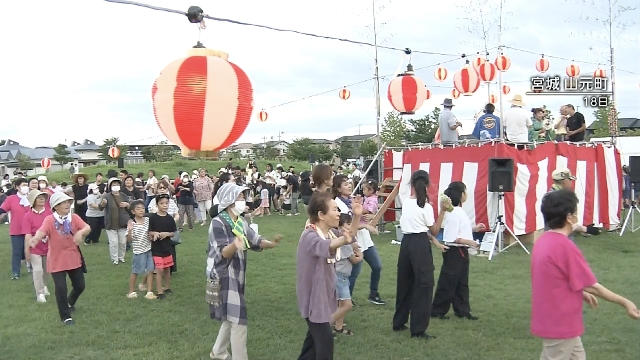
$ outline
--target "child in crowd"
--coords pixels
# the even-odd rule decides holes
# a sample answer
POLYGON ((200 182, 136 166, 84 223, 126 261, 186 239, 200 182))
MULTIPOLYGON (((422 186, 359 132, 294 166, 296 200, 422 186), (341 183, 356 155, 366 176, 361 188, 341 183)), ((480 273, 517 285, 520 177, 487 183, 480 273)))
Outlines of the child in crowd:
POLYGON ((291 193, 286 190, 288 190, 288 186, 282 186, 281 189, 282 205, 280 214, 285 216, 285 211, 289 211, 289 214, 286 215, 290 215, 291 207, 291 201, 292 201, 291 197, 291 193))
POLYGON ((149 235, 152 239, 151 250, 156 270, 157 268, 156 277, 157 299, 162 300, 166 298, 166 294, 171 294, 170 284, 171 276, 170 269, 174 262, 172 254, 172 250, 171 239, 177 230, 176 221, 167 213, 169 206, 170 197, 167 193, 156 196, 157 212, 149 217, 149 235), (164 288, 163 285, 163 278, 164 280, 164 288))
MULTIPOLYGON (((351 274, 353 265, 362 261, 363 255, 357 243, 353 243, 344 245, 337 249, 336 254, 336 261, 335 265, 336 273, 336 290, 338 302, 338 308, 332 317, 334 321, 334 333, 352 336, 353 332, 345 328, 344 320, 345 316, 353 308, 349 286, 349 277, 351 274)), ((350 231, 352 220, 351 215, 344 213, 340 214, 339 226, 342 231, 350 231)))
POLYGON ((133 254, 132 272, 129 281, 129 291, 127 298, 133 299, 138 297, 135 287, 138 275, 142 275, 146 281, 146 287, 139 285, 139 291, 147 291, 145 298, 151 300, 157 298, 152 291, 154 263, 151 250, 152 245, 149 239, 149 218, 145 216, 145 203, 141 200, 135 200, 130 205, 129 209, 134 219, 128 223, 127 230, 127 241, 131 243, 133 254))
POLYGON ((361 223, 367 223, 368 221, 366 220, 364 215, 375 215, 378 211, 378 207, 379 203, 377 194, 378 188, 377 182, 373 180, 369 180, 364 183, 363 188, 364 199, 363 200, 363 215, 361 218, 361 223))
POLYGON ((268 215, 272 215, 270 213, 269 192, 264 182, 262 182, 262 186, 260 192, 260 208, 261 216, 264 214, 268 215))

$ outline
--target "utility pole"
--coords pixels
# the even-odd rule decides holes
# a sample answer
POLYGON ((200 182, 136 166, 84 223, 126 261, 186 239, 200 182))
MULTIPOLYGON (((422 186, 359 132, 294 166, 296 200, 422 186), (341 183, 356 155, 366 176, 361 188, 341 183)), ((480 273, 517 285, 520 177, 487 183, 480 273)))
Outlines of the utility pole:
POLYGON ((277 136, 278 138, 278 142, 282 141, 281 140, 281 138, 284 133, 284 131, 279 131, 277 136))
MULTIPOLYGON (((505 122, 503 116, 504 113, 503 108, 503 96, 502 85, 503 87, 502 78, 502 71, 498 71, 498 78, 499 100, 500 116, 502 120, 500 121, 501 125, 500 134, 499 133, 500 139, 506 140, 504 137, 505 122)), ((502 55, 503 48, 502 41, 503 16, 503 0, 500 0, 499 11, 498 36, 498 54, 502 55)))
POLYGON ((366 124, 358 124, 358 135, 361 135, 361 126, 366 124))
MULTIPOLYGON (((376 117, 376 130, 377 148, 379 151, 381 146, 380 133, 381 104, 380 93, 380 79, 379 74, 378 51, 377 21, 376 17, 376 13, 375 0, 372 0, 372 10, 374 41, 374 46, 375 84, 376 117)), ((373 160, 378 162, 378 171, 377 178, 382 181, 383 174, 382 157, 378 157, 378 159, 373 160)))

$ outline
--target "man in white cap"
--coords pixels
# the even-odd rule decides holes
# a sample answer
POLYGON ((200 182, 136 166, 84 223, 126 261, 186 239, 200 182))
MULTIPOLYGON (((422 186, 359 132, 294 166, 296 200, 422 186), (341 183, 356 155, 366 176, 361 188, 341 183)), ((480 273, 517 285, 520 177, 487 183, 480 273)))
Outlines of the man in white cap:
MULTIPOLYGON (((573 191, 572 188, 572 182, 576 180, 576 177, 572 175, 571 171, 567 168, 556 168, 552 173, 552 178, 554 182, 549 192, 564 189, 573 191)), ((568 236, 571 240, 575 241, 574 235, 576 231, 583 234, 587 233, 587 228, 581 224, 577 224, 575 227, 574 232, 568 236)), ((545 223, 545 231, 549 229, 545 223)))
POLYGON ((506 139, 510 142, 515 143, 528 143, 528 129, 532 127, 531 113, 522 107, 526 105, 522 100, 522 95, 516 94, 511 100, 507 100, 513 105, 505 111, 502 117, 504 123, 506 135, 506 139))
POLYGON ((445 144, 449 143, 450 144, 458 142, 458 130, 461 126, 461 124, 452 112, 453 104, 452 99, 446 97, 442 104, 443 109, 440 113, 438 121, 439 122, 439 126, 441 143, 445 144))

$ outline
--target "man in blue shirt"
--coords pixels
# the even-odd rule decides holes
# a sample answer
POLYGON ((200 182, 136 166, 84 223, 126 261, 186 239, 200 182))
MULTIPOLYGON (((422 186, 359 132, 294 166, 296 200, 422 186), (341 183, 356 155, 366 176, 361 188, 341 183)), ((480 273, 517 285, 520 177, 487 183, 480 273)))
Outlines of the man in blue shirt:
POLYGON ((495 139, 500 137, 500 132, 501 126, 499 117, 493 114, 495 110, 495 104, 487 103, 483 111, 485 113, 477 119, 472 135, 476 138, 482 140, 488 140, 495 139))

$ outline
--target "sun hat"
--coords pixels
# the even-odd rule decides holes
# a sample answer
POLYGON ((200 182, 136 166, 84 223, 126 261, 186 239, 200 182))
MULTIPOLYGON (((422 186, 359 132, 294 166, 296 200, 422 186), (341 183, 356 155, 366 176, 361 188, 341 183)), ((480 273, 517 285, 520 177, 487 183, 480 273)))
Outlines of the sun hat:
POLYGON ((225 183, 218 191, 216 196, 220 202, 218 206, 218 211, 222 211, 234 203, 238 197, 243 191, 248 190, 248 188, 244 186, 240 186, 234 183, 225 183))
POLYGON ((522 101, 522 95, 517 94, 515 95, 514 95, 512 99, 507 101, 514 105, 519 106, 523 106, 527 105, 522 101))
POLYGON ((554 181, 569 180, 576 180, 576 177, 572 175, 570 170, 567 168, 558 168, 552 172, 552 178, 554 181))
POLYGON ((41 195, 45 195, 45 202, 49 196, 48 193, 39 191, 40 190, 31 190, 29 193, 27 198, 31 207, 33 207, 35 202, 36 198, 41 195))
POLYGON ((122 183, 120 179, 116 177, 113 177, 108 180, 108 185, 106 185, 110 188, 112 183, 114 182, 118 182, 121 186, 122 184, 122 183))
POLYGON ((58 205, 66 201, 72 200, 74 199, 62 192, 55 192, 50 198, 49 200, 51 209, 53 209, 58 205))
POLYGON ((77 182, 77 180, 79 177, 83 177, 85 181, 86 182, 89 178, 87 174, 82 173, 78 173, 73 175, 73 182, 77 182))
POLYGON ((39 181, 37 182, 44 181, 48 183, 49 183, 47 177, 43 175, 39 176, 38 176, 37 180, 39 181))

